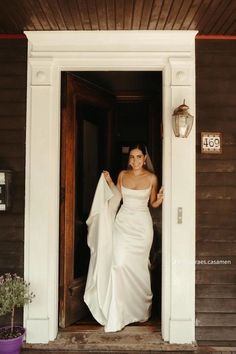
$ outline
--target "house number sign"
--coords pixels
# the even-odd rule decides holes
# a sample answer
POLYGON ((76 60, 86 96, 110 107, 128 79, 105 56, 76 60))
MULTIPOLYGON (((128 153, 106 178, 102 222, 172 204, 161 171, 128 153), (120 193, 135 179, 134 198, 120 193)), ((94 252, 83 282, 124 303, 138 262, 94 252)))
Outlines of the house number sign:
POLYGON ((218 154, 222 153, 222 137, 221 133, 215 132, 202 132, 201 135, 201 152, 204 153, 209 153, 218 154))

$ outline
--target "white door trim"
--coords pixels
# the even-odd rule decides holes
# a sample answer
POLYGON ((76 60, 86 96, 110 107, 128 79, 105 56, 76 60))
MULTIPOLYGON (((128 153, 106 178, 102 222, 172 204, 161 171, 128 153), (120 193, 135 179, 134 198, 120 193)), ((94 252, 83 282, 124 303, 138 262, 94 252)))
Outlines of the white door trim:
POLYGON ((195 115, 195 36, 197 32, 193 31, 50 31, 30 31, 25 33, 28 39, 28 72, 26 150, 26 191, 25 214, 25 279, 30 282, 36 295, 33 303, 25 307, 24 318, 28 343, 46 343, 57 336, 58 326, 59 205, 60 163, 60 85, 61 71, 67 70, 74 71, 88 70, 93 71, 105 70, 122 71, 163 71, 163 177, 165 192, 165 200, 163 206, 162 261, 162 335, 164 340, 173 343, 192 343, 195 339, 195 123, 188 139, 176 138, 172 132, 171 117, 173 110, 185 100, 190 107, 191 114, 195 115), (183 207, 183 224, 177 224, 177 207, 183 207))

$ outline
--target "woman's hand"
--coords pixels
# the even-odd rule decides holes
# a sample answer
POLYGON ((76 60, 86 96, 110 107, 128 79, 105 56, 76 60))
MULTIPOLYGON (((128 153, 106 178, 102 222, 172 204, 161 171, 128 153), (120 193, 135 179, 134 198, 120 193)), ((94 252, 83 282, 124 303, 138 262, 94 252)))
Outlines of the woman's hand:
POLYGON ((107 182, 109 186, 113 184, 113 182, 109 172, 107 171, 103 171, 103 173, 104 177, 107 182))
POLYGON ((151 205, 155 208, 159 207, 162 203, 164 198, 164 189, 162 186, 157 194, 157 197, 155 202, 151 205))
POLYGON ((159 191, 157 195, 157 200, 161 203, 159 205, 163 202, 164 196, 164 190, 163 186, 162 186, 159 191))

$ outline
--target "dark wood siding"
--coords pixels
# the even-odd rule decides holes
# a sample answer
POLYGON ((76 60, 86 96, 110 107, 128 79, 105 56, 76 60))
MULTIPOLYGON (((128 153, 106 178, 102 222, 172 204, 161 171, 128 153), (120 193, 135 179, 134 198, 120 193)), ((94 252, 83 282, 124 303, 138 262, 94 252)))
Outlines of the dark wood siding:
POLYGON ((214 260, 231 261, 231 264, 214 264, 196 265, 196 338, 198 343, 213 344, 236 344, 236 41, 204 40, 196 40, 196 87, 197 109, 197 190, 196 194, 197 204, 197 241, 196 245, 197 253, 197 260, 209 261, 214 260), (202 131, 222 132, 223 140, 223 153, 219 155, 200 154, 200 135, 202 131))
MULTIPOLYGON (((236 331, 236 88, 236 41, 210 41, 196 40, 196 85, 197 107, 197 236, 197 260, 229 260, 232 264, 210 265, 197 265, 196 276, 196 338, 198 343, 227 345, 231 344, 235 345, 236 331), (200 155, 200 131, 218 131, 223 133, 223 155, 200 155)), ((0 212, 0 274, 8 271, 23 274, 24 200, 25 189, 24 185, 25 147, 26 87, 26 70, 27 44, 26 40, 0 40, 0 169, 9 169, 13 171, 13 198, 12 209, 8 212, 0 212)))
MULTIPOLYGON (((2 39, 0 42, 0 169, 7 169, 11 170, 13 174, 12 193, 12 206, 10 211, 0 212, 0 274, 7 272, 16 272, 20 275, 23 275, 24 240, 24 200, 25 188, 24 184, 25 172, 25 132, 26 110, 26 89, 27 67, 27 41, 23 39, 16 40, 12 39, 2 39)), ((4 318, 0 317, 0 321, 4 323, 4 318)))
POLYGON ((26 40, 6 40, 4 39, 0 41, 0 169, 8 169, 13 171, 12 198, 12 206, 10 211, 0 213, 0 272, 15 271, 21 274, 23 273, 23 239, 24 217, 24 178, 25 156, 25 128, 26 106, 26 77, 27 55, 27 44, 26 40))

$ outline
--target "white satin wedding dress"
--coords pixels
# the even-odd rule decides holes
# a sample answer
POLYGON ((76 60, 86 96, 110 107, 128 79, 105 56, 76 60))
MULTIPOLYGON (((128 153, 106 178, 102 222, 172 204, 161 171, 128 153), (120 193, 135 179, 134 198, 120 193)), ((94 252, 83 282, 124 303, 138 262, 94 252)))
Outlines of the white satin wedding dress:
MULTIPOLYGON (((106 218, 106 226, 102 220, 94 222, 97 226, 92 230, 99 229, 97 237, 104 240, 100 244, 96 241, 97 245, 95 250, 94 243, 89 242, 91 253, 89 270, 84 299, 95 319, 101 324, 105 326, 105 332, 111 332, 118 331, 128 324, 135 322, 144 322, 150 317, 152 296, 149 267, 149 255, 153 237, 153 226, 151 216, 148 207, 148 203, 151 187, 141 190, 130 189, 123 186, 121 190, 123 202, 113 224, 111 218, 106 218)), ((104 210, 106 215, 109 209, 109 203, 112 199, 109 193, 100 215, 104 220, 104 210)), ((91 216, 90 212, 89 230, 92 229, 91 216)), ((103 186, 107 191, 107 185, 103 186)))

